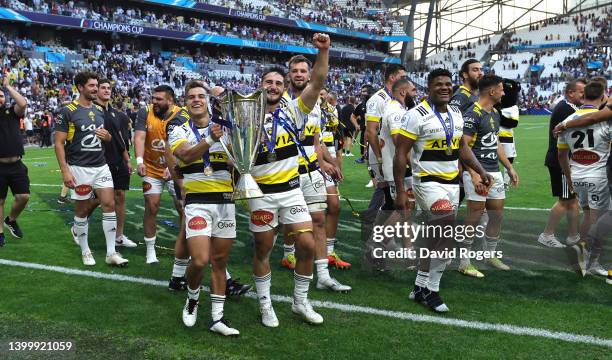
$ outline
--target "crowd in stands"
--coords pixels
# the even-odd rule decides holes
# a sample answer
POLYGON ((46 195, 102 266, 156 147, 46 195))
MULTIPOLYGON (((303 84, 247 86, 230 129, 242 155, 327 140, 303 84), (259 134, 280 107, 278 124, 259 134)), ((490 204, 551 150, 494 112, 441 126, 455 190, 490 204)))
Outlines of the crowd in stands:
MULTIPOLYGON (((49 117, 48 122, 53 126, 54 115, 62 105, 76 97, 76 91, 72 82, 74 72, 85 69, 95 71, 103 77, 113 80, 114 85, 113 102, 116 107, 134 116, 138 109, 149 101, 149 96, 152 88, 160 84, 170 84, 180 95, 183 87, 189 79, 185 74, 177 72, 177 53, 166 59, 160 54, 154 54, 147 50, 137 50, 136 45, 128 42, 117 43, 107 50, 104 45, 91 41, 82 44, 83 48, 78 51, 83 57, 83 61, 74 63, 70 69, 42 62, 43 66, 35 66, 27 52, 42 44, 29 40, 10 38, 0 32, 0 65, 11 70, 10 78, 15 87, 29 99, 29 110, 26 120, 27 124, 32 123, 34 130, 38 130, 43 120, 49 117)), ((251 66, 256 63, 255 58, 241 58, 220 52, 217 57, 204 55, 198 50, 192 54, 181 54, 181 56, 190 56, 201 69, 199 77, 211 86, 217 85, 245 92, 253 91, 257 86, 264 67, 277 62, 276 58, 266 57, 258 57, 254 75, 249 78, 214 76, 214 72, 209 69, 215 64, 239 63, 251 66)), ((328 86, 330 90, 343 95, 342 99, 358 94, 363 84, 371 84, 379 88, 382 77, 381 70, 373 70, 360 67, 331 65, 328 77, 328 86)))
MULTIPOLYGON (((199 2, 241 10, 264 15, 274 15, 287 18, 298 19, 358 31, 381 35, 391 35, 391 30, 385 30, 384 27, 390 28, 393 22, 398 22, 397 17, 384 9, 382 2, 365 0, 348 0, 342 5, 330 0, 317 0, 313 1, 299 0, 280 0, 272 2, 241 0, 199 0, 199 2), (364 19, 371 20, 371 23, 358 21, 364 19)), ((51 1, 39 0, 23 0, 30 8, 39 11, 68 16, 81 17, 88 17, 95 20, 102 20, 104 11, 93 11, 89 5, 94 4, 97 8, 104 7, 100 2, 65 0, 55 0, 51 1)), ((18 0, 0 0, 1 6, 8 7, 18 0)), ((118 13, 119 18, 123 15, 133 18, 130 13, 137 9, 125 9, 122 14, 118 13)))
MULTIPOLYGON (((204 14, 195 13, 189 17, 170 14, 162 10, 152 11, 143 10, 137 7, 113 6, 107 1, 101 1, 81 3, 76 3, 72 0, 66 1, 23 0, 22 4, 35 11, 79 18, 86 18, 105 21, 173 30, 220 35, 276 43, 295 45, 307 47, 313 47, 309 37, 301 33, 292 33, 285 30, 280 30, 261 24, 239 24, 233 23, 228 20, 214 20, 204 14)), ((336 45, 347 51, 361 52, 366 51, 373 52, 375 49, 373 45, 362 42, 350 42, 334 40, 336 45)), ((8 6, 15 7, 19 4, 17 0, 10 0, 8 6)))
POLYGON ((343 6, 334 1, 328 0, 317 0, 313 1, 301 0, 279 0, 271 2, 253 2, 245 0, 218 0, 214 1, 198 0, 199 2, 212 3, 217 5, 264 15, 272 15, 294 19, 299 19, 331 26, 381 35, 391 35, 382 28, 389 25, 393 21, 398 21, 394 16, 383 10, 383 5, 381 1, 357 0, 347 0, 343 6), (357 19, 370 19, 378 24, 361 24, 357 19), (367 10, 380 10, 371 12, 367 10))
MULTIPOLYGON (((591 45, 609 41, 612 34, 610 27, 612 20, 612 7, 609 6, 597 9, 591 12, 577 14, 573 16, 552 18, 543 20, 535 24, 529 25, 528 32, 540 32, 544 33, 544 43, 564 42, 568 40, 571 42, 581 42, 580 47, 587 47, 591 45), (575 33, 566 34, 554 33, 546 33, 546 28, 552 25, 573 25, 573 29, 575 33)), ((517 46, 527 46, 534 45, 534 40, 521 39, 521 37, 514 35, 507 44, 507 49, 517 46)))

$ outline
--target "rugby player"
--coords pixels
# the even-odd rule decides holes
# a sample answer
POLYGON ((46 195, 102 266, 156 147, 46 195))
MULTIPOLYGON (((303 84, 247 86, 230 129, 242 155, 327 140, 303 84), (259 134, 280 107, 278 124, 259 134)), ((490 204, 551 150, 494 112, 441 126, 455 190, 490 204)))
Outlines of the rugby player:
POLYGON ((462 84, 454 93, 449 104, 458 108, 463 114, 472 104, 478 100, 478 96, 477 92, 478 88, 478 83, 483 75, 482 65, 477 59, 467 59, 461 66, 459 73, 459 75, 462 81, 462 84))
MULTIPOLYGON (((465 222, 466 226, 476 226, 487 208, 488 220, 486 227, 483 242, 483 249, 492 253, 496 250, 500 235, 505 195, 505 189, 503 177, 499 167, 499 162, 504 166, 513 186, 517 186, 519 181, 518 176, 512 165, 505 155, 504 148, 499 140, 500 122, 500 113, 493 107, 499 103, 504 95, 503 79, 495 75, 484 75, 478 82, 479 99, 464 112, 464 124, 462 140, 465 146, 471 147, 477 159, 485 170, 493 176, 493 183, 487 192, 477 172, 467 167, 463 173, 463 182, 466 195, 468 212, 465 222)), ((480 278, 485 277, 470 261, 469 257, 461 257, 458 271, 465 275, 480 278)), ((505 264, 497 257, 486 259, 486 263, 494 268, 502 270, 510 270, 509 266, 505 264)), ((473 242, 473 237, 467 237, 464 242, 465 248, 470 249, 473 242)))
MULTIPOLYGON (((402 120, 402 127, 394 132, 401 136, 397 137, 393 169, 397 195, 395 201, 396 210, 406 210, 406 196, 404 182, 405 173, 408 162, 408 154, 411 153, 411 163, 413 171, 413 189, 417 205, 420 210, 428 212, 431 224, 440 226, 453 225, 459 201, 459 159, 468 167, 476 171, 481 178, 482 184, 488 189, 493 180, 480 164, 469 147, 461 139, 463 131, 463 116, 457 107, 448 105, 452 92, 452 75, 447 69, 436 69, 428 74, 428 99, 406 113, 402 120)), ((427 306, 435 312, 445 312, 450 311, 439 294, 439 283, 448 260, 443 257, 430 258, 419 258, 419 269, 410 298, 427 306)), ((439 251, 449 249, 454 239, 441 236, 438 238, 428 239, 428 248, 439 251)))
POLYGON ((79 92, 79 98, 61 109, 58 115, 55 130, 55 151, 59 166, 63 176, 64 185, 71 189, 71 197, 75 200, 74 221, 74 228, 77 239, 81 248, 83 264, 87 266, 95 266, 95 261, 88 244, 88 230, 89 226, 87 217, 90 209, 90 200, 94 193, 99 200, 103 212, 102 225, 106 242, 106 264, 117 266, 126 266, 128 261, 115 251, 117 220, 115 211, 114 190, 112 175, 106 161, 102 141, 111 142, 111 135, 104 127, 104 116, 103 109, 98 105, 94 104, 98 94, 98 76, 94 73, 85 71, 75 75, 74 84, 79 92))
MULTIPOLYGON (((612 131, 608 122, 600 122, 586 126, 573 128, 563 133, 558 139, 558 159, 565 177, 568 183, 569 190, 577 195, 579 204, 583 211, 583 219, 580 231, 580 237, 586 240, 590 228, 604 212, 609 210, 610 204, 610 195, 606 173, 606 163, 609 156, 612 131)), ((568 117, 568 122, 585 114, 597 112, 599 107, 607 101, 604 85, 597 81, 590 81, 584 88, 584 96, 581 107, 573 114, 568 117)), ((599 259, 603 249, 603 237, 595 237, 588 245, 590 253, 587 270, 590 274, 606 276, 607 272, 600 263, 599 259)))
POLYGON ((321 324, 324 318, 314 310, 307 299, 309 285, 312 280, 315 242, 312 232, 312 222, 304 196, 300 188, 299 165, 299 150, 296 143, 306 124, 305 118, 316 105, 320 89, 324 86, 327 76, 330 41, 328 35, 316 33, 313 37, 314 46, 318 49, 316 61, 309 84, 305 87, 300 96, 287 103, 283 108, 279 107, 285 90, 285 71, 281 68, 270 68, 263 73, 261 85, 267 92, 267 115, 264 124, 264 142, 251 173, 264 194, 263 198, 249 200, 251 215, 250 228, 255 238, 255 252, 253 262, 253 274, 262 317, 262 325, 269 327, 277 327, 279 323, 272 306, 270 291, 271 283, 271 275, 269 257, 272 250, 275 230, 279 222, 286 226, 291 235, 295 235, 296 256, 297 260, 294 273, 294 293, 292 307, 292 312, 300 315, 308 323, 321 324))
POLYGON ((225 270, 230 250, 236 235, 235 205, 231 199, 233 186, 227 155, 219 141, 223 134, 221 126, 210 121, 207 100, 208 95, 201 81, 190 81, 185 88, 186 106, 189 118, 186 122, 182 116, 173 118, 167 125, 168 141, 172 154, 179 160, 178 166, 183 177, 183 187, 185 191, 185 200, 184 217, 187 245, 191 258, 191 262, 187 269, 188 293, 182 316, 184 324, 189 327, 194 326, 196 321, 203 272, 209 262, 212 266, 211 279, 211 311, 212 321, 209 330, 224 335, 239 335, 239 331, 231 327, 223 317, 226 286, 226 275, 225 270))
POLYGON ((171 172, 174 166, 172 157, 166 158, 166 126, 168 121, 181 112, 181 108, 175 105, 174 92, 172 88, 166 85, 160 85, 153 89, 152 98, 152 104, 140 109, 137 115, 135 126, 134 146, 137 160, 137 171, 139 176, 143 177, 143 192, 145 203, 145 208, 143 221, 144 233, 144 240, 146 247, 146 264, 156 264, 158 261, 155 250, 156 232, 156 219, 164 186, 167 185, 169 193, 172 197, 179 217, 182 217, 182 206, 177 198, 174 183, 171 179, 171 172))
POLYGON ((582 102, 586 80, 582 79, 577 79, 568 82, 565 88, 565 96, 554 108, 550 118, 549 133, 549 142, 548 149, 545 160, 545 164, 548 168, 550 176, 552 195, 558 197, 558 201, 551 208, 546 226, 543 232, 538 236, 538 242, 546 246, 556 248, 562 248, 566 245, 559 241, 555 235, 555 229, 564 214, 567 218, 568 224, 568 235, 566 239, 566 244, 573 245, 577 243, 580 239, 578 232, 578 218, 579 206, 574 193, 569 191, 569 185, 565 176, 562 172, 558 159, 557 139, 553 135, 553 129, 577 110, 582 102))
MULTIPOLYGON (((328 207, 328 197, 326 191, 326 182, 324 174, 330 173, 338 176, 340 172, 336 164, 326 161, 321 142, 321 108, 318 101, 313 109, 304 119, 303 139, 299 140, 305 152, 305 156, 299 156, 300 186, 312 220, 313 230, 315 241, 315 264, 317 272, 317 288, 343 292, 350 291, 351 287, 342 284, 330 276, 328 268, 328 255, 326 249, 326 216, 325 211, 328 207)), ((288 89, 284 92, 280 107, 284 107, 293 100, 300 97, 311 79, 311 62, 303 56, 298 55, 291 58, 288 63, 289 69, 288 77, 289 81, 288 89)), ((295 269, 295 236, 290 236, 286 230, 284 238, 284 256, 280 264, 291 269, 295 269)))

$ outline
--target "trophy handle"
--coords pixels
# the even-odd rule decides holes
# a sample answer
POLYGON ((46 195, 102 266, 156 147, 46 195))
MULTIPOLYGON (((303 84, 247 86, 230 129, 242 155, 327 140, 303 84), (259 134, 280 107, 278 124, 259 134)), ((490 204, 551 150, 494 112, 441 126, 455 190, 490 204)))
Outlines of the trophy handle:
POLYGON ((229 150, 228 146, 227 146, 223 140, 223 137, 219 139, 219 141, 221 144, 228 157, 228 158, 236 168, 236 161, 234 157, 229 150))

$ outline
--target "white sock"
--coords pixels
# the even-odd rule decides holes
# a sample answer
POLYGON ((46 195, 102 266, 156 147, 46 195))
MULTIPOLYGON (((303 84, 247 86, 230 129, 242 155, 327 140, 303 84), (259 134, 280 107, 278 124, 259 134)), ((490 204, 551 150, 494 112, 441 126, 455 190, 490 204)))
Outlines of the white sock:
POLYGON ((212 294, 210 295, 211 299, 211 316, 213 321, 217 321, 223 318, 224 306, 224 304, 226 297, 225 295, 220 295, 212 294))
POLYGON ((284 252, 284 258, 287 258, 289 254, 294 254, 295 252, 295 247, 292 243, 292 245, 288 245, 284 244, 283 246, 284 252))
MULTIPOLYGON (((464 268, 470 265, 471 264, 470 259, 467 255, 461 256, 459 268, 464 268)), ((463 247, 467 249, 468 251, 471 250, 472 245, 475 239, 471 238, 466 238, 463 244, 463 247)))
POLYGON ((172 277, 184 277, 186 269, 189 263, 189 258, 185 259, 182 259, 175 257, 172 272, 172 277))
POLYGON ((102 220, 102 225, 106 242, 107 253, 106 255, 108 256, 115 253, 116 228, 117 224, 116 212, 110 212, 108 213, 103 213, 102 220))
POLYGON ((327 255, 329 256, 334 252, 334 248, 336 240, 336 238, 327 238, 327 243, 326 241, 327 247, 327 255))
POLYGON ((298 273, 294 272, 294 304, 304 303, 307 299, 308 292, 310 283, 314 277, 312 275, 308 276, 298 274, 298 273))
POLYGON ((317 273, 318 281, 321 281, 330 279, 330 276, 328 268, 328 260, 329 259, 325 258, 323 259, 315 260, 315 264, 317 273))
POLYGON ((415 286, 418 286, 422 288, 426 288, 428 283, 429 277, 429 272, 421 271, 420 270, 417 272, 417 276, 415 280, 415 286))
POLYGON ((78 239, 81 250, 83 254, 90 251, 88 244, 88 223, 87 218, 81 218, 74 216, 74 229, 78 239))
POLYGON ((439 286, 441 278, 448 262, 448 259, 431 259, 430 262, 429 280, 428 278, 427 288, 431 291, 439 292, 439 286))
POLYGON ((227 269, 226 267, 225 271, 226 277, 226 281, 232 278, 231 275, 227 269))
POLYGON ((199 300, 200 291, 200 287, 194 290, 195 289, 191 289, 188 285, 188 299, 193 300, 199 300))
POLYGON ((260 305, 261 308, 265 308, 273 306, 272 305, 270 292, 271 282, 271 272, 261 277, 254 275, 253 276, 255 283, 256 290, 260 305))
POLYGON ((147 261, 150 259, 156 258, 155 245, 156 240, 156 236, 154 236, 149 238, 145 237, 144 236, 144 240, 146 245, 146 255, 147 261))
POLYGON ((495 251, 499 241, 499 236, 497 237, 490 237, 485 235, 484 239, 483 240, 484 250, 493 252, 495 251))

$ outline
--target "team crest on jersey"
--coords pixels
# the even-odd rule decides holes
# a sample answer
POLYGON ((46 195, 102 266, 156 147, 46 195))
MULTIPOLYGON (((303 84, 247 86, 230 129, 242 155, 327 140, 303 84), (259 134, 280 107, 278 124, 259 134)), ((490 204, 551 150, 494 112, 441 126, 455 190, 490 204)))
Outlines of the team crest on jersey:
POLYGON ((95 120, 95 113, 94 115, 93 111, 90 111, 88 114, 89 117, 92 122, 96 121, 95 120))
POLYGON ((591 165, 599 161, 600 160, 600 156, 596 153, 591 151, 585 150, 579 150, 574 152, 573 152, 571 156, 573 161, 574 161, 579 164, 584 165, 586 166, 591 165))
POLYGON ((206 220, 202 217, 198 216, 196 216, 189 221, 188 224, 189 229, 194 230, 202 230, 206 228, 207 224, 206 220))
POLYGON ((271 223, 274 218, 274 216, 271 212, 263 210, 257 210, 252 212, 251 217, 251 221, 254 225, 259 226, 267 225, 267 224, 271 223))
POLYGON ((75 187, 75 191, 77 195, 82 196, 88 195, 92 191, 92 187, 89 185, 79 185, 75 187))

